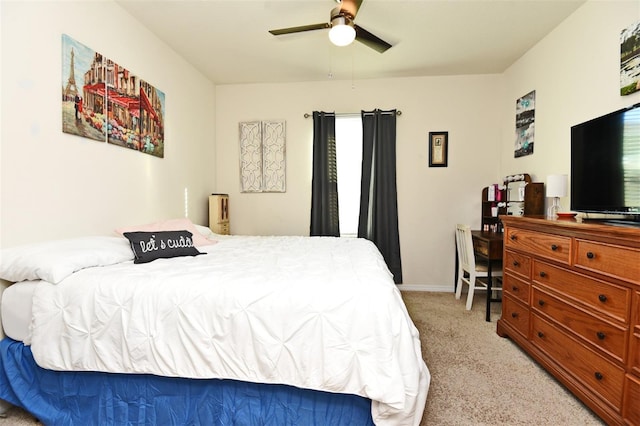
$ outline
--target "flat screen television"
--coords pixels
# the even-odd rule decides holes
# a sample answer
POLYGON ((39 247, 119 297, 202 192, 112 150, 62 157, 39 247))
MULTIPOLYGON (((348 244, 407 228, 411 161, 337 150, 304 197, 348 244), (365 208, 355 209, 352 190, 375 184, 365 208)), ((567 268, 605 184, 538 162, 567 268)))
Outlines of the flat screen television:
POLYGON ((576 125, 571 128, 571 210, 585 213, 587 220, 590 216, 601 219, 612 218, 640 222, 640 103, 576 125))

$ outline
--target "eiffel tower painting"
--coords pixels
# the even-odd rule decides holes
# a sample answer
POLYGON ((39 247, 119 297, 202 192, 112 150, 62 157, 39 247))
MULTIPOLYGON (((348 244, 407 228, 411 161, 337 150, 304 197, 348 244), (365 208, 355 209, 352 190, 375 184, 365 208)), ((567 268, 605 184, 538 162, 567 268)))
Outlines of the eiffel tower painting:
POLYGON ((67 35, 62 34, 62 74, 61 89, 62 111, 62 128, 63 132, 91 139, 102 142, 106 141, 105 119, 103 113, 105 102, 104 68, 102 56, 86 46, 78 42, 67 35))
POLYGON ((75 66, 74 63, 74 55, 75 57, 74 51, 72 46, 70 56, 71 56, 70 63, 70 69, 66 87, 64 91, 64 96, 66 100, 70 100, 74 99, 78 92, 75 80, 74 71, 75 66))

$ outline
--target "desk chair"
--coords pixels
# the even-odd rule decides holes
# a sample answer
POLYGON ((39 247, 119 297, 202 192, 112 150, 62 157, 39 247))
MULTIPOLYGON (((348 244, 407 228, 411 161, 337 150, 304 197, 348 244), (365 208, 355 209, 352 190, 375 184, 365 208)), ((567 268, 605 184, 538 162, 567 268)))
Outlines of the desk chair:
MULTIPOLYGON (((466 310, 471 310, 475 289, 487 291, 488 267, 487 262, 477 262, 475 257, 470 227, 459 223, 456 227, 456 242, 458 257, 458 278, 455 295, 456 299, 460 299, 463 282, 469 286, 466 304, 466 310)), ((492 291, 500 291, 503 289, 494 283, 493 278, 502 277, 502 268, 497 266, 492 268, 492 291)), ((486 296, 491 298, 491 295, 486 296)))

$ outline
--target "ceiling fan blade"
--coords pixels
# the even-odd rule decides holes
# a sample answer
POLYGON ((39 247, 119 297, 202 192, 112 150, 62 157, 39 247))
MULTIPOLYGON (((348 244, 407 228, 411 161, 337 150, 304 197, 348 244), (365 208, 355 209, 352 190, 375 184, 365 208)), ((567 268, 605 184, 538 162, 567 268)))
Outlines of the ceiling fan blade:
POLYGON ((324 29, 330 28, 330 23, 319 23, 321 24, 316 24, 294 27, 286 28, 273 30, 269 30, 270 33, 274 35, 280 35, 289 34, 308 31, 324 29))
POLYGON ((344 12, 346 12, 354 19, 363 1, 364 0, 342 0, 340 10, 344 12))
POLYGON ((353 25, 356 31, 356 40, 377 51, 381 54, 393 46, 392 45, 357 25, 353 25))

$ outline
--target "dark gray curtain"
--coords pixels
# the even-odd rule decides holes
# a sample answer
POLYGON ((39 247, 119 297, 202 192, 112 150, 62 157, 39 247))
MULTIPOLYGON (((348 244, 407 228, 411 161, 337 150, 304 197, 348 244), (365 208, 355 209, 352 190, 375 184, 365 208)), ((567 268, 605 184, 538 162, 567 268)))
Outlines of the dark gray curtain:
POLYGON ((396 110, 387 111, 375 110, 370 112, 362 111, 363 135, 363 149, 361 195, 358 236, 372 241, 379 249, 394 277, 394 282, 398 284, 402 283, 402 273, 398 224, 396 171, 396 110))
POLYGON ((336 154, 335 141, 335 114, 313 111, 313 118, 314 125, 313 146, 312 200, 310 234, 312 236, 340 236, 338 201, 336 154))

